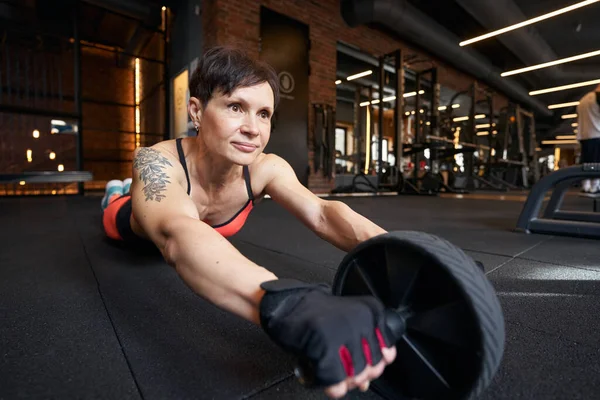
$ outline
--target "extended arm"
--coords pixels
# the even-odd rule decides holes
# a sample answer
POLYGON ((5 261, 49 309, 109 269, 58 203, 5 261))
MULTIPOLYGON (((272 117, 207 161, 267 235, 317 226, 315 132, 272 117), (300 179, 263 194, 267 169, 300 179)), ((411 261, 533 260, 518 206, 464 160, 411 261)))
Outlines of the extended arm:
POLYGON ((323 200, 321 208, 321 218, 316 230, 318 235, 342 250, 348 252, 360 243, 373 237, 387 232, 386 231, 368 219, 353 210, 343 202, 332 200, 323 200))
POLYGON ((210 227, 203 222, 193 219, 183 217, 166 223, 165 258, 169 264, 173 265, 178 273, 187 285, 198 294, 212 303, 221 308, 259 325, 259 303, 265 293, 259 285, 266 281, 277 279, 273 273, 247 259, 224 238, 210 227))
POLYGON ((196 206, 185 192, 180 182, 183 171, 179 171, 178 164, 154 148, 143 148, 136 153, 134 161, 134 176, 131 190, 133 211, 136 220, 161 251, 167 262, 174 267, 185 283, 199 295, 219 307, 257 324, 259 323, 258 306, 264 292, 260 287, 261 282, 276 279, 275 275, 244 257, 238 250, 212 228, 200 220, 196 206))
POLYGON ((269 155, 268 167, 272 176, 266 187, 266 192, 276 201, 293 214, 320 237, 342 250, 349 251, 362 242, 380 234, 386 233, 386 231, 355 211, 345 204, 339 201, 323 200, 310 191, 299 182, 294 171, 286 161, 277 156, 269 155))

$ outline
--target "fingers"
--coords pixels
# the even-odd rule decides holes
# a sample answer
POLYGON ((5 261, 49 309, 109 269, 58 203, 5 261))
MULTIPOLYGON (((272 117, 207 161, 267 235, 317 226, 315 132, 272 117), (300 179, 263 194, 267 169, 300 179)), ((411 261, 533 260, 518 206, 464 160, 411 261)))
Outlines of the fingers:
POLYGON ((330 386, 325 389, 325 394, 329 397, 334 399, 338 399, 344 397, 348 391, 348 387, 347 380, 334 385, 330 386))
POLYGON ((371 380, 376 379, 380 375, 384 368, 381 368, 381 372, 376 377, 375 368, 380 366, 378 365, 383 363, 379 362, 376 367, 370 365, 367 366, 362 372, 357 375, 353 377, 349 377, 347 380, 348 384, 348 389, 350 390, 363 387, 366 385, 368 385, 371 380))
POLYGON ((368 391, 370 385, 370 381, 367 381, 367 382, 359 386, 358 388, 361 392, 365 392, 368 391))
POLYGON ((348 391, 358 388, 361 391, 366 392, 369 388, 371 380, 373 380, 379 377, 383 371, 385 366, 385 361, 382 361, 375 366, 368 366, 359 374, 353 377, 350 377, 343 381, 335 385, 330 386, 325 390, 325 394, 331 398, 336 399, 344 397, 348 391))
POLYGON ((354 377, 348 378, 348 389, 351 390, 355 388, 358 388, 363 391, 369 390, 368 389, 371 381, 375 380, 381 376, 385 368, 389 363, 382 359, 379 363, 374 366, 368 366, 359 374, 354 377))
POLYGON ((394 346, 390 348, 383 348, 381 349, 383 356, 383 361, 385 361, 387 365, 391 364, 395 359, 397 354, 396 347, 394 346))
POLYGON ((395 346, 390 348, 382 348, 383 359, 379 363, 374 366, 368 365, 358 374, 347 379, 337 384, 330 386, 325 389, 325 393, 329 398, 338 399, 344 397, 348 391, 358 388, 360 391, 365 392, 369 389, 371 381, 375 380, 381 376, 386 366, 393 362, 396 356, 396 350, 395 346))

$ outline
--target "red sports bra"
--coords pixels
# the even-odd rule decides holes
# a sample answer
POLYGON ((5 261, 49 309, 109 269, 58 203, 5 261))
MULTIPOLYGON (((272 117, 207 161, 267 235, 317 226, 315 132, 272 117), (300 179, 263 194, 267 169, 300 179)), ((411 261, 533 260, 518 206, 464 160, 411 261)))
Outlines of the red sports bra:
MULTIPOLYGON (((229 237, 235 235, 244 225, 248 216, 253 208, 254 202, 254 198, 251 186, 249 170, 247 166, 243 166, 243 172, 249 199, 243 207, 228 221, 222 224, 211 226, 224 237, 229 237)), ((191 191, 191 185, 187 167, 183 150, 181 143, 182 138, 177 138, 176 143, 179 158, 185 172, 188 185, 187 194, 189 195, 191 191)))

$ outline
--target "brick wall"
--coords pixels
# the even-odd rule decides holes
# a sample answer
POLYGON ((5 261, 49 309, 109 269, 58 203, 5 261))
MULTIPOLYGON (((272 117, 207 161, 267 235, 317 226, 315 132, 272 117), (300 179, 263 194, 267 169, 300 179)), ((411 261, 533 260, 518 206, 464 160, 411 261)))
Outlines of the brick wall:
MULTIPOLYGON (((85 101, 83 105, 84 158, 85 162, 84 169, 93 172, 94 182, 86 183, 86 189, 103 189, 106 182, 111 179, 124 179, 131 176, 133 153, 136 146, 135 105, 135 57, 121 57, 118 62, 115 54, 83 47, 82 62, 82 84, 83 98, 113 102, 121 105, 108 105, 85 101)), ((164 106, 163 65, 140 58, 140 146, 149 146, 163 139, 164 125, 164 106)), ((159 39, 159 34, 154 36, 140 56, 162 60, 162 43, 159 39)))
POLYGON ((83 99, 116 103, 116 104, 103 104, 85 100, 82 107, 83 119, 83 140, 84 170, 90 171, 94 176, 94 181, 85 184, 86 189, 102 189, 107 180, 114 179, 123 179, 131 174, 131 162, 134 145, 134 82, 134 70, 133 59, 129 58, 118 63, 116 54, 83 46, 81 63, 82 67, 82 95, 83 99))
MULTIPOLYGON (((4 113, 0 115, 0 173, 19 173, 27 171, 58 171, 59 165, 63 165, 65 171, 76 170, 77 135, 70 133, 52 133, 50 120, 54 119, 63 120, 68 124, 76 124, 78 121, 58 116, 60 112, 75 113, 74 66, 72 49, 67 49, 62 52, 38 50, 34 51, 13 46, 11 50, 11 74, 5 76, 1 104, 37 109, 52 113, 47 116, 30 114, 4 113), (32 161, 28 161, 25 154, 29 148, 32 152, 32 161), (39 138, 33 138, 33 130, 39 130, 39 138), (49 158, 51 153, 55 154, 54 159, 49 158)), ((103 188, 106 180, 130 175, 132 146, 131 135, 125 132, 133 130, 134 109, 125 105, 133 105, 133 69, 117 65, 116 54, 88 47, 82 47, 81 63, 82 67, 83 131, 83 143, 84 169, 93 173, 95 182, 86 183, 86 188, 103 188), (114 105, 101 104, 101 102, 119 103, 114 105)), ((49 194, 53 189, 60 189, 64 185, 34 185, 24 184, 11 194, 40 194, 39 188, 43 186, 49 194)), ((70 191, 76 190, 76 185, 71 185, 70 191)))
MULTIPOLYGON (((1 112, 0 117, 0 174, 17 173, 35 170, 48 170, 57 171, 58 165, 62 163, 67 170, 75 165, 75 158, 73 152, 75 141, 73 135, 52 135, 50 128, 51 117, 15 112, 1 112), (66 157, 50 160, 49 155, 52 151, 58 154, 66 154, 66 157), (31 150, 31 162, 27 158, 27 150, 31 150), (36 139, 33 135, 35 129, 39 135, 36 139)), ((64 90, 64 83, 61 87, 59 78, 68 79, 62 70, 62 59, 57 54, 32 51, 14 44, 9 47, 1 69, 3 74, 0 84, 0 103, 18 108, 52 110, 59 112, 73 112, 72 103, 68 98, 73 95, 64 90)))
POLYGON ((163 140, 165 128, 165 95, 163 81, 164 69, 163 65, 149 60, 162 60, 164 56, 163 52, 164 43, 162 35, 153 35, 148 42, 140 55, 147 58, 148 60, 140 59, 140 72, 141 76, 140 89, 140 113, 142 117, 140 122, 141 138, 141 146, 150 146, 159 141, 163 140))
MULTIPOLYGON (((216 45, 235 45, 246 49, 252 56, 259 57, 260 5, 309 25, 311 43, 310 58, 311 75, 309 79, 309 121, 313 121, 311 104, 320 103, 336 106, 336 45, 339 40, 357 47, 375 57, 401 48, 409 54, 418 54, 419 58, 429 57, 388 34, 365 26, 351 28, 346 25, 341 16, 339 0, 266 0, 256 1, 234 0, 215 0, 207 3, 203 11, 203 21, 206 48, 216 45)), ((439 71, 438 78, 440 83, 456 89, 462 90, 472 83, 472 78, 434 59, 434 65, 438 66, 439 71)), ((309 188, 315 192, 329 191, 333 186, 333 182, 313 172, 312 130, 309 128, 308 138, 309 142, 309 162, 311 169, 309 180, 309 188)), ((431 64, 424 65, 422 69, 428 68, 431 64)))

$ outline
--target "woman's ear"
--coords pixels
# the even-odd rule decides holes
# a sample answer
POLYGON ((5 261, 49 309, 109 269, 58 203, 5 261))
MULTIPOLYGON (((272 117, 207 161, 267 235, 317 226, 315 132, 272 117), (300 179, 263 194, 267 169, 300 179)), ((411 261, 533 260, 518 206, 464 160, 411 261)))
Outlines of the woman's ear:
POLYGON ((194 97, 190 97, 188 104, 188 112, 196 131, 198 132, 202 116, 202 108, 201 103, 198 99, 194 97))

